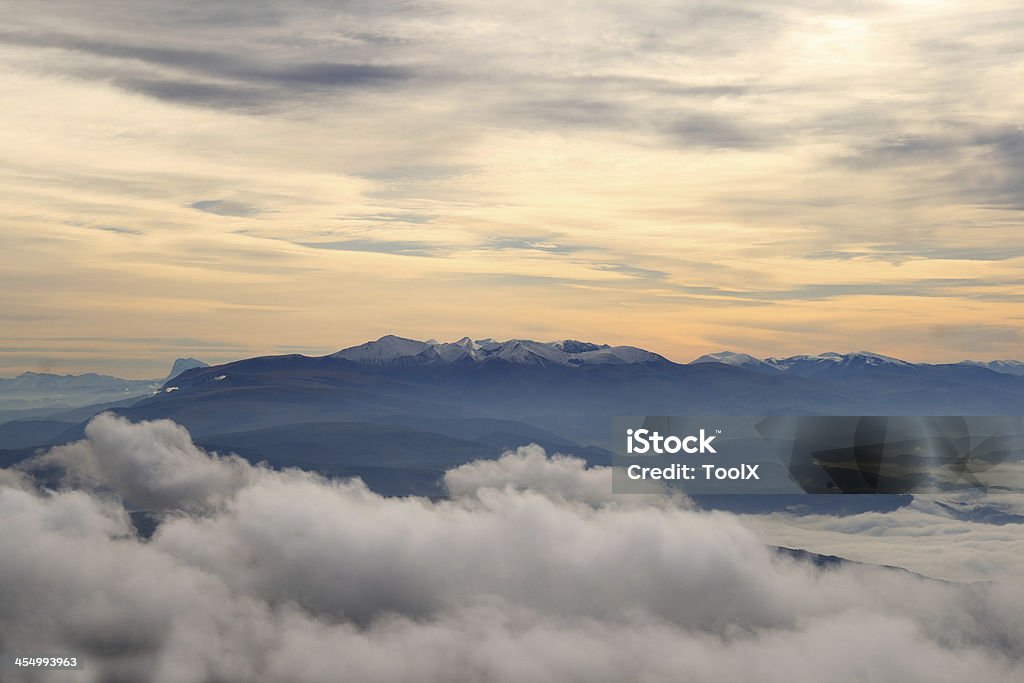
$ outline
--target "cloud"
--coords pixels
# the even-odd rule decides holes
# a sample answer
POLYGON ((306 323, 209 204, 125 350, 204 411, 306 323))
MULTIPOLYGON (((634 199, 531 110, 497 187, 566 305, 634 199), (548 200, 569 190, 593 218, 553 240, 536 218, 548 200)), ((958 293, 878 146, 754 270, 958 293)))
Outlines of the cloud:
POLYGON ((437 216, 425 213, 407 212, 381 212, 383 213, 363 214, 356 214, 344 216, 344 220, 359 221, 363 221, 373 223, 395 223, 400 224, 405 223, 409 224, 422 225, 431 223, 437 216))
POLYGON ((205 454, 190 443, 186 431, 168 422, 130 423, 106 416, 91 422, 85 441, 43 457, 52 466, 66 467, 69 486, 57 491, 13 486, 0 476, 0 595, 0 650, 75 653, 87 662, 84 671, 60 674, 68 681, 397 681, 676 681, 729 681, 808 682, 858 680, 945 681, 1018 679, 1024 672, 1024 597, 1019 584, 950 584, 879 568, 848 566, 825 570, 774 553, 732 515, 701 513, 671 504, 622 506, 599 495, 608 472, 528 448, 494 463, 472 463, 448 474, 451 500, 383 499, 357 481, 330 481, 302 471, 277 472, 205 454), (149 541, 135 536, 124 504, 145 498, 162 506, 159 525, 149 541))
POLYGON ((439 251, 438 246, 429 242, 364 239, 348 239, 344 240, 297 242, 302 246, 310 248, 342 251, 365 252, 412 256, 437 256, 439 251))
POLYGON ((872 139, 867 132, 862 137, 863 141, 852 151, 839 157, 836 162, 858 172, 898 170, 915 167, 919 169, 949 169, 937 176, 933 175, 934 181, 963 202, 1012 210, 1024 209, 1024 193, 1020 190, 1024 173, 1024 127, 1010 123, 981 125, 972 120, 938 121, 939 132, 924 134, 909 133, 872 139))
MULTIPOLYGON (((138 90, 158 97, 162 94, 176 94, 176 99, 188 102, 190 94, 196 104, 228 104, 228 99, 211 101, 212 93, 228 94, 237 93, 255 97, 259 90, 241 87, 232 88, 198 82, 202 80, 229 81, 239 85, 270 86, 294 93, 317 88, 353 88, 409 79, 413 75, 411 70, 401 66, 339 61, 285 61, 258 58, 257 53, 247 51, 225 52, 160 45, 145 45, 113 40, 101 40, 59 33, 0 31, 0 43, 42 49, 57 49, 81 53, 87 56, 121 62, 117 69, 99 61, 83 73, 91 73, 95 77, 108 77, 136 63, 189 75, 188 79, 159 81, 142 78, 115 79, 114 83, 130 90, 138 90)), ((264 91, 268 100, 275 94, 270 91, 264 91)))
POLYGON ((219 199, 217 200, 207 200, 197 201, 191 204, 191 208, 218 215, 240 217, 248 217, 258 214, 262 211, 257 207, 245 203, 229 200, 219 199))
POLYGON ((31 479, 27 477, 24 473, 15 470, 11 470, 0 468, 0 488, 25 489, 31 487, 31 479))
POLYGON ((125 90, 169 102, 244 112, 257 112, 265 110, 274 99, 272 94, 260 89, 221 84, 202 83, 178 79, 129 77, 122 77, 112 81, 119 87, 125 90))
POLYGON ((884 138, 857 149, 853 155, 841 157, 838 161, 858 170, 868 170, 881 167, 908 166, 933 163, 938 161, 949 162, 959 150, 959 144, 955 138, 948 136, 905 136, 893 138, 884 138))
POLYGON ((804 258, 813 259, 842 261, 857 260, 870 260, 883 261, 898 265, 907 261, 917 259, 979 261, 999 261, 1015 259, 1024 256, 1024 246, 1000 246, 982 247, 960 246, 930 247, 924 246, 908 248, 890 244, 889 245, 869 246, 856 250, 832 250, 809 253, 804 258))
POLYGON ((771 145, 775 136, 765 131, 756 129, 749 125, 743 125, 738 121, 724 116, 705 114, 692 114, 678 119, 667 126, 667 132, 678 146, 702 148, 743 149, 771 145))
POLYGON ((514 106, 504 112, 528 125, 549 125, 570 127, 576 129, 594 126, 602 128, 621 128, 629 119, 629 108, 620 103, 597 100, 581 95, 572 97, 559 98, 555 97, 525 101, 514 106))
POLYGON ((141 230, 114 225, 95 225, 80 221, 69 221, 68 224, 82 229, 102 231, 121 235, 140 236, 144 234, 141 230))
POLYGON ((660 486, 653 486, 652 495, 638 494, 614 497, 612 493, 612 470, 606 467, 587 468, 584 459, 556 454, 549 458, 540 446, 530 445, 505 454, 496 461, 477 461, 465 464, 447 472, 444 477, 445 487, 454 498, 477 498, 488 490, 527 491, 562 501, 580 502, 597 507, 615 502, 619 504, 638 504, 648 506, 667 505, 689 507, 688 501, 677 496, 667 496, 668 490, 660 486))
POLYGON ((520 237, 512 236, 495 236, 488 239, 483 248, 496 251, 515 250, 534 251, 555 254, 570 254, 587 249, 583 246, 563 244, 548 237, 531 238, 524 236, 520 237))
POLYGON ((213 506, 242 487, 252 478, 253 470, 243 459, 232 455, 221 457, 204 453, 194 446, 187 430, 170 421, 152 422, 142 431, 123 418, 103 413, 86 425, 86 440, 57 447, 29 462, 29 469, 56 467, 63 470, 66 483, 92 490, 113 492, 131 509, 139 508, 156 511, 201 509, 213 506))
POLYGON ((745 523, 756 530, 769 542, 786 546, 799 546, 827 554, 838 554, 857 561, 897 565, 936 578, 961 581, 1003 581, 1021 583, 1024 579, 1024 570, 1016 559, 1024 552, 1024 529, 1021 525, 1023 508, 1015 495, 1002 498, 992 495, 978 501, 970 498, 916 497, 910 505, 888 513, 869 512, 841 517, 815 514, 777 514, 747 517, 745 523))
MULTIPOLYGON (((286 331, 305 328, 315 345, 336 346, 327 317, 341 311, 352 320, 343 343, 357 343, 373 331, 348 293, 359 289, 389 319, 419 325, 425 337, 469 327, 513 337, 535 328, 555 336, 607 336, 607 310, 620 310, 618 330, 645 330, 642 343, 672 357, 691 357, 721 346, 738 326, 765 355, 815 351, 805 345, 838 346, 851 330, 1012 320, 1020 296, 1022 138, 1012 82, 1023 12, 1004 0, 979 10, 952 3, 805 2, 644 2, 642 7, 574 1, 541 8, 531 3, 455 3, 232 0, 186 7, 169 2, 14 3, 0 37, 6 65, 2 129, 15 131, 8 157, 17 160, 0 187, 7 202, 0 283, 33 335, 82 334, 111 311, 99 302, 116 292, 122 309, 162 334, 201 335, 234 310, 230 325, 262 352, 290 342, 286 331), (138 239, 89 239, 67 226, 84 215, 94 224, 139 228, 138 239), (255 209, 226 202, 248 197, 263 210, 258 233, 241 234, 232 220, 210 220, 210 212, 245 218, 255 209), (405 260, 401 274, 379 267, 378 253, 445 256, 405 260), (814 340, 778 329, 779 318, 818 324, 814 340), (443 305, 474 285, 480 294, 457 307, 443 305), (538 287, 547 287, 544 311, 534 305, 538 287), (276 301, 275 324, 267 325, 267 300, 276 301)), ((891 356, 957 361, 933 336, 889 334, 880 347, 891 356)))

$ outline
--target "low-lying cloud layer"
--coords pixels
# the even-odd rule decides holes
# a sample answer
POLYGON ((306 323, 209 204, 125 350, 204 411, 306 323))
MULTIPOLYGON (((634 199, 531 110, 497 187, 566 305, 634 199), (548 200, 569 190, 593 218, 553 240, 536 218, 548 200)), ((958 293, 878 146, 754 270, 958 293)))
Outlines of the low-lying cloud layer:
POLYGON ((742 523, 756 531, 764 541, 781 546, 811 548, 820 553, 839 555, 851 560, 900 566, 930 577, 956 581, 999 581, 1024 583, 1024 502, 1018 494, 1002 495, 988 494, 979 502, 965 495, 961 501, 918 497, 908 506, 891 512, 866 512, 841 517, 817 514, 787 514, 757 515, 745 517, 742 523))
POLYGON ((26 467, 31 472, 63 471, 66 488, 41 491, 26 474, 0 471, 0 652, 70 653, 85 658, 85 670, 32 677, 14 671, 12 680, 204 682, 217 681, 786 681, 898 680, 903 681, 1020 680, 1024 673, 1024 594, 1017 585, 944 583, 897 571, 854 565, 827 570, 776 555, 732 515, 695 512, 682 501, 603 496, 601 481, 610 486, 610 472, 571 458, 547 458, 535 447, 507 454, 498 462, 469 464, 446 474, 451 500, 389 499, 374 494, 358 481, 330 481, 302 471, 277 472, 196 449, 183 429, 165 421, 133 424, 109 415, 93 420, 83 442, 51 451, 26 467), (155 509, 161 522, 148 541, 136 535, 126 505, 155 509))

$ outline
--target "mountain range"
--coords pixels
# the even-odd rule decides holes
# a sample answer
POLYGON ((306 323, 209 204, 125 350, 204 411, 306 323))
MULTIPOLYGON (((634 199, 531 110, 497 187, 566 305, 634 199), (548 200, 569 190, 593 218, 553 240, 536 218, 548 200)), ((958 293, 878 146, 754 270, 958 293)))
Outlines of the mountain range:
MULTIPOLYGON (((455 342, 420 341, 387 334, 377 340, 341 350, 328 356, 381 367, 416 365, 471 363, 500 360, 523 365, 555 365, 572 366, 595 365, 622 365, 648 363, 671 363, 668 359, 658 354, 633 346, 613 346, 567 339, 550 342, 516 339, 500 342, 490 339, 473 340, 467 336, 455 342)), ((833 371, 840 368, 852 369, 888 366, 925 366, 883 355, 864 351, 845 353, 828 352, 816 355, 798 355, 782 358, 769 357, 761 359, 742 353, 724 351, 701 356, 689 364, 717 363, 766 372, 787 372, 808 378, 822 371, 833 371)), ((981 367, 1005 374, 1024 375, 1024 361, 1009 360, 981 361, 966 360, 952 365, 981 367)))
POLYGON ((549 365, 575 366, 592 365, 618 365, 668 361, 660 355, 631 346, 610 346, 572 340, 563 340, 546 343, 520 339, 498 342, 492 339, 472 340, 467 336, 455 342, 441 343, 434 340, 420 341, 387 335, 377 340, 342 350, 328 357, 385 367, 391 366, 473 363, 491 361, 503 361, 516 364, 544 366, 549 365))
POLYGON ((1017 374, 1018 362, 917 364, 873 353, 824 354, 761 359, 723 351, 683 365, 639 348, 566 340, 547 342, 463 338, 455 342, 419 341, 390 335, 325 356, 286 355, 255 357, 209 367, 196 363, 160 384, 142 383, 136 397, 63 411, 37 412, 28 419, 0 422, 0 465, 28 456, 36 448, 82 437, 85 420, 105 409, 135 420, 169 418, 187 427, 199 444, 280 467, 296 466, 341 476, 358 475, 383 492, 441 494, 437 481, 446 468, 475 459, 496 457, 509 448, 536 442, 550 451, 574 453, 593 463, 609 463, 612 415, 1024 415, 1024 375, 1017 374))
POLYGON ((179 375, 186 370, 198 367, 208 367, 206 363, 193 358, 179 358, 174 363, 168 376, 162 379, 134 380, 93 373, 75 375, 32 372, 25 372, 13 378, 0 378, 0 423, 11 419, 46 416, 60 411, 100 404, 115 404, 134 401, 141 397, 152 395, 166 382, 179 375))
MULTIPOLYGON (((782 358, 769 357, 760 359, 748 354, 726 351, 702 355, 691 364, 718 363, 766 373, 787 372, 809 378, 821 372, 832 372, 843 369, 859 369, 871 367, 925 367, 931 364, 917 364, 880 354, 863 351, 843 354, 831 352, 814 355, 798 355, 782 358)), ((965 360, 951 365, 980 367, 1004 374, 1024 375, 1024 362, 1013 360, 979 361, 965 360)))

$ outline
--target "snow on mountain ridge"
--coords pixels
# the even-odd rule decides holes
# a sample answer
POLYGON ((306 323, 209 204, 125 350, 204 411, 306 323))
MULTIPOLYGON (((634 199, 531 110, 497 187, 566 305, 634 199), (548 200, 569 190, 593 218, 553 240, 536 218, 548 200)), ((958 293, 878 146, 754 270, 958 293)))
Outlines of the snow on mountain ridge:
POLYGON ((880 354, 864 351, 842 354, 835 352, 826 352, 818 354, 802 354, 782 358, 770 357, 759 359, 748 354, 728 351, 724 351, 704 355, 692 361, 693 364, 710 363, 719 363, 764 372, 787 372, 806 375, 833 368, 857 368, 890 366, 895 367, 912 367, 912 363, 880 354))
POLYGON ((863 351, 844 354, 830 352, 814 355, 798 355, 785 358, 777 358, 771 357, 764 359, 764 363, 781 370, 809 369, 815 367, 823 368, 832 366, 853 367, 879 367, 887 365, 909 367, 914 364, 902 360, 880 354, 863 351))
POLYGON ((691 364, 714 363, 720 363, 736 367, 753 368, 768 368, 769 366, 766 362, 762 360, 745 353, 740 353, 728 351, 722 351, 703 355, 692 361, 691 364))
MULTIPOLYGON (((379 339, 339 351, 329 356, 377 366, 476 363, 496 359, 520 365, 554 365, 569 366, 617 364, 622 365, 668 361, 660 355, 632 346, 613 346, 570 339, 541 342, 525 339, 496 340, 465 337, 453 342, 421 341, 386 334, 379 339)), ((769 374, 782 372, 811 377, 822 371, 838 371, 871 368, 909 368, 918 365, 898 358, 867 351, 845 353, 829 352, 778 357, 758 358, 745 353, 723 351, 700 356, 690 364, 718 363, 769 374)), ((1024 376, 1024 361, 962 361, 959 365, 983 367, 997 372, 1024 376)))
POLYGON ((1024 376, 1024 361, 1014 360, 1002 360, 984 361, 964 360, 959 365, 981 367, 1005 374, 1024 376))
POLYGON ((348 348, 331 355, 331 356, 373 365, 385 364, 398 358, 413 357, 434 347, 430 343, 400 337, 393 335, 385 335, 377 340, 348 348))
POLYGON ((666 360, 659 355, 635 347, 623 346, 614 347, 568 339, 545 343, 523 339, 515 339, 499 342, 492 339, 473 340, 467 336, 455 342, 419 341, 388 334, 376 340, 342 350, 330 356, 367 364, 386 366, 390 365, 471 362, 482 362, 492 359, 498 359, 517 364, 578 366, 582 365, 633 364, 666 360))

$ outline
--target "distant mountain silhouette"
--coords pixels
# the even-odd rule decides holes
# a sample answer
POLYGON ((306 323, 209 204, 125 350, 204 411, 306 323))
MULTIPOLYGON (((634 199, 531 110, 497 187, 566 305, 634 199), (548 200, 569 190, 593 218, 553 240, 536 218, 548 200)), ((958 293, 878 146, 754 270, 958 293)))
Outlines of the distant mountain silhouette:
MULTIPOLYGON (((140 397, 151 395, 163 384, 190 369, 209 365, 194 358, 179 358, 174 363, 167 379, 134 380, 93 373, 75 374, 64 374, 25 372, 13 378, 0 378, 0 424, 13 420, 28 419, 54 418, 58 413, 100 404, 121 404, 126 401, 132 402, 140 397)), ((63 417, 58 419, 74 419, 63 417)))
POLYGON ((205 367, 209 367, 209 364, 194 358, 179 358, 174 361, 172 368, 165 381, 169 381, 186 371, 194 368, 205 367))

